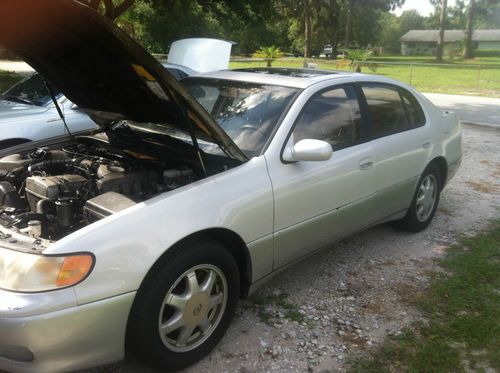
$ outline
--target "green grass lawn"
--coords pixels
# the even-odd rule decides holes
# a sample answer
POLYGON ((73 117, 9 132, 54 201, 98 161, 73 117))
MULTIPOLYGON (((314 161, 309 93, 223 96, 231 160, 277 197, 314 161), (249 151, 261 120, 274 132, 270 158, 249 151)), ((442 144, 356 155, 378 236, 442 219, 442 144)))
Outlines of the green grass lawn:
POLYGON ((4 71, 0 70, 0 93, 4 92, 5 90, 9 88, 14 84, 21 80, 22 76, 19 75, 12 72, 4 71))
POLYGON ((390 339, 371 357, 353 361, 351 372, 427 372, 500 371, 500 221, 493 223, 491 229, 487 232, 466 240, 449 250, 448 255, 440 263, 445 271, 434 276, 431 286, 417 303, 429 322, 422 323, 411 330, 405 331, 401 336, 390 339))
MULTIPOLYGON (((481 66, 480 70, 474 66, 467 66, 469 61, 456 60, 450 61, 445 60, 445 64, 437 65, 426 65, 434 62, 433 57, 398 56, 392 57, 376 57, 372 59, 374 63, 375 71, 367 67, 362 67, 362 72, 387 76, 412 85, 421 92, 429 92, 500 97, 500 57, 484 57, 491 63, 497 63, 492 66, 481 66), (383 62, 399 63, 401 64, 383 64, 383 62), (408 64, 412 62, 418 63, 412 67, 408 64), (452 67, 447 63, 452 62, 452 67)), ((334 70, 347 70, 348 66, 343 65, 340 60, 315 59, 310 61, 317 64, 319 69, 334 70)), ((273 62, 273 67, 279 67, 302 68, 304 59, 295 58, 279 59, 273 62)), ((263 61, 231 61, 230 68, 259 67, 266 67, 263 61)), ((479 59, 475 60, 475 65, 480 65, 479 59)))

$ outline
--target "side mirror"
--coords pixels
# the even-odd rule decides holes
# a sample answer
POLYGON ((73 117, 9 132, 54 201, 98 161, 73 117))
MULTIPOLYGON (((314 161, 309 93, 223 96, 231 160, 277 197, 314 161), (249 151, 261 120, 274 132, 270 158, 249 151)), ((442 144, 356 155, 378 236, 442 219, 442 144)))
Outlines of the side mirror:
POLYGON ((303 139, 298 142, 293 146, 286 148, 283 154, 283 159, 288 162, 305 161, 325 161, 331 158, 333 153, 331 145, 326 141, 311 139, 303 139))

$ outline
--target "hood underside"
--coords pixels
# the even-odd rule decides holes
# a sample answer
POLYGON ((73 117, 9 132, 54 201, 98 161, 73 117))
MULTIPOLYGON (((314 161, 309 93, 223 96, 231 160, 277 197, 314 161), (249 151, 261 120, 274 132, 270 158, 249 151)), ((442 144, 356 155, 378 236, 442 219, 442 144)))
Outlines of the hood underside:
POLYGON ((0 44, 17 54, 38 71, 53 85, 59 89, 73 102, 96 118, 98 123, 106 125, 111 119, 128 119, 138 122, 167 123, 189 133, 191 125, 199 138, 219 143, 234 158, 245 161, 246 157, 194 98, 163 68, 161 64, 142 47, 110 21, 90 8, 74 0, 0 0, 0 44))

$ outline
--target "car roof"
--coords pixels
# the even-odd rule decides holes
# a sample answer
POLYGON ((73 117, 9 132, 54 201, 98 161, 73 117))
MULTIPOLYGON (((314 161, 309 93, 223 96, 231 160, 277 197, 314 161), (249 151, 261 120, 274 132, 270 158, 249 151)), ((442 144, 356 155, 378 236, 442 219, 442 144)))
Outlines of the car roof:
POLYGON ((247 68, 243 69, 223 70, 196 75, 196 78, 207 78, 216 79, 233 80, 290 87, 304 89, 316 83, 323 81, 354 76, 358 76, 363 74, 342 71, 328 70, 306 69, 274 68, 247 68))

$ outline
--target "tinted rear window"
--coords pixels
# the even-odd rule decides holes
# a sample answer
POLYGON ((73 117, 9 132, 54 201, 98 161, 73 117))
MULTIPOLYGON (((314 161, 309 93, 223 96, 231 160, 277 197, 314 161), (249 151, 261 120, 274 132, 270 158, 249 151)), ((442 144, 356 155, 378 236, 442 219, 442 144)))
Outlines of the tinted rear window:
POLYGON ((367 101, 372 124, 371 129, 372 137, 380 137, 407 130, 411 128, 408 119, 401 97, 396 86, 369 84, 363 84, 362 89, 367 101))
POLYGON ((414 96, 409 92, 403 89, 400 89, 401 94, 408 116, 410 124, 413 128, 419 127, 424 125, 426 121, 424 113, 420 105, 414 96))

